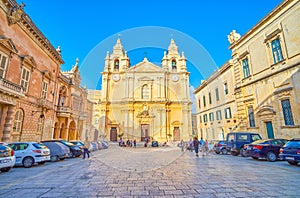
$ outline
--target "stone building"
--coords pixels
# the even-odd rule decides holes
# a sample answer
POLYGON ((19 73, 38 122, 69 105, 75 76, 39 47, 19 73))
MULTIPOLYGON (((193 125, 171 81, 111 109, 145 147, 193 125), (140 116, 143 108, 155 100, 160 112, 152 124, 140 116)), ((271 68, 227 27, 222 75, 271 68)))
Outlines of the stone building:
POLYGON ((226 134, 234 129, 237 122, 237 110, 235 101, 234 90, 234 85, 235 85, 233 65, 231 61, 228 61, 221 67, 217 70, 206 80, 201 82, 200 86, 196 88, 194 92, 196 99, 197 103, 196 108, 197 113, 196 113, 198 125, 199 136, 204 139, 215 140, 222 140, 226 138, 226 134))
POLYGON ((99 130, 100 134, 106 134, 109 140, 115 141, 120 137, 143 141, 147 138, 152 138, 161 142, 169 140, 178 141, 182 139, 187 140, 192 135, 191 116, 191 102, 189 94, 189 73, 186 69, 186 60, 183 52, 180 56, 177 46, 172 38, 169 46, 162 59, 162 65, 160 66, 150 63, 146 57, 142 62, 132 66, 130 64, 130 60, 121 43, 120 39, 118 39, 111 54, 107 52, 104 69, 102 73, 102 79, 101 98, 97 101, 98 105, 97 110, 97 117, 99 124, 99 130))
MULTIPOLYGON (((200 130, 207 130, 207 127, 218 127, 214 124, 220 124, 217 134, 220 134, 221 127, 225 129, 225 133, 229 131, 242 131, 259 132, 263 138, 291 138, 300 136, 300 40, 300 1, 294 1, 284 0, 272 11, 262 19, 244 35, 241 37, 234 29, 228 36, 232 53, 232 59, 219 69, 228 68, 229 73, 226 75, 221 72, 216 72, 197 88, 195 93, 201 103, 202 98, 201 91, 205 97, 210 97, 206 90, 212 90, 218 86, 222 87, 226 79, 234 83, 227 85, 232 98, 228 101, 220 99, 225 106, 230 100, 231 108, 235 105, 236 112, 232 113, 232 120, 224 123, 209 122, 211 110, 217 106, 208 106, 207 109, 202 109, 203 103, 198 107, 198 123, 200 122, 200 130), (204 121, 203 114, 208 114, 207 122, 204 121)), ((217 138, 211 132, 209 138, 217 138)))
POLYGON ((257 131, 265 138, 286 138, 299 137, 300 133, 300 59, 300 2, 285 0, 241 37, 237 33, 233 32, 228 36, 232 52, 232 56, 234 71, 234 76, 236 83, 235 88, 235 92, 238 114, 238 124, 236 130, 253 131, 257 131))
POLYGON ((75 64, 70 71, 62 71, 59 76, 58 81, 58 99, 56 105, 56 117, 54 127, 54 132, 53 137, 54 139, 77 140, 77 139, 84 140, 95 140, 94 135, 90 133, 92 130, 92 115, 93 103, 87 99, 88 93, 87 89, 80 86, 81 80, 79 72, 78 64, 79 60, 77 59, 75 64))
MULTIPOLYGON (((82 96, 82 101, 86 100, 87 92, 81 89, 80 94, 72 88, 80 85, 64 81, 65 78, 69 78, 65 74, 60 72, 60 67, 63 62, 59 49, 56 50, 24 11, 24 4, 18 5, 16 1, 12 0, 1 0, 0 3, 0 99, 0 137, 1 141, 9 142, 14 141, 38 141, 46 139, 52 139, 54 136, 54 129, 58 127, 57 123, 60 123, 61 111, 59 104, 60 89, 65 85, 68 94, 82 96)), ((71 130, 76 131, 76 135, 70 137, 65 135, 60 137, 69 139, 82 137, 82 131, 86 134, 87 127, 84 123, 81 117, 76 115, 80 115, 77 106, 73 113, 75 113, 76 125, 69 122, 63 127, 65 131, 71 130)), ((92 108, 86 104, 85 110, 92 108)), ((70 108, 74 105, 70 102, 70 108)))

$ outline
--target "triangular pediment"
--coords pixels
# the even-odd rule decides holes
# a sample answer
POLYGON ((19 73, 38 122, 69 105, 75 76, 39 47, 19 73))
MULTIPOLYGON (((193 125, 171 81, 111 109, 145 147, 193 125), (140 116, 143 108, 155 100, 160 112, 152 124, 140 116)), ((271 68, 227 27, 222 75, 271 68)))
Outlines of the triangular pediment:
POLYGON ((147 61, 142 61, 144 62, 141 62, 130 68, 128 71, 135 72, 163 72, 164 70, 160 67, 152 63, 147 61))
POLYGON ((11 39, 9 39, 1 35, 0 36, 0 45, 1 45, 3 46, 11 52, 16 53, 18 52, 14 44, 11 39))
POLYGON ((32 67, 35 68, 37 67, 37 65, 33 57, 29 55, 23 55, 21 56, 23 64, 27 64, 32 67))

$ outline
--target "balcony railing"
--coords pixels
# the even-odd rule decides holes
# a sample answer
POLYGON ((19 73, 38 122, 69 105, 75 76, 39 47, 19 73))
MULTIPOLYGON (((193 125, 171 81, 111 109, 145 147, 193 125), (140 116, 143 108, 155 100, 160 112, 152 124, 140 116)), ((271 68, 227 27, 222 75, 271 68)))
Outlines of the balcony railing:
POLYGON ((69 117, 71 114, 72 113, 70 107, 62 106, 57 106, 56 112, 57 116, 62 117, 69 117))
POLYGON ((9 81, 5 79, 0 77, 0 89, 7 93, 12 94, 18 97, 24 97, 25 95, 22 87, 21 86, 9 81))

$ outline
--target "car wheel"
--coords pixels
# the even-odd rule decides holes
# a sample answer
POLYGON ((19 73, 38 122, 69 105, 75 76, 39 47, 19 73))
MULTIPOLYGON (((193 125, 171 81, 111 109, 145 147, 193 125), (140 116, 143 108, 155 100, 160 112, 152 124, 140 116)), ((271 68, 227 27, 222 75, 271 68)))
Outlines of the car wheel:
POLYGON ((24 158, 22 163, 25 168, 29 168, 33 166, 34 162, 34 159, 31 157, 26 157, 24 158))
POLYGON ((288 163, 292 165, 297 165, 299 163, 297 161, 293 161, 289 160, 288 163))
POLYGON ((58 156, 51 156, 50 159, 51 162, 55 162, 58 161, 58 156))
POLYGON ((243 157, 247 157, 247 155, 245 153, 245 149, 243 148, 241 148, 240 151, 241 156, 243 157))
POLYGON ((216 154, 220 154, 220 152, 219 151, 215 151, 216 154))
POLYGON ((221 151, 223 155, 227 155, 228 152, 227 149, 223 148, 221 151))
POLYGON ((73 158, 74 156, 72 152, 70 152, 69 157, 69 158, 73 158))
POLYGON ((7 168, 2 168, 1 171, 3 172, 7 172, 12 168, 10 167, 5 167, 7 168))
POLYGON ((273 152, 268 152, 267 155, 267 160, 271 162, 272 162, 276 161, 277 157, 275 153, 273 152))

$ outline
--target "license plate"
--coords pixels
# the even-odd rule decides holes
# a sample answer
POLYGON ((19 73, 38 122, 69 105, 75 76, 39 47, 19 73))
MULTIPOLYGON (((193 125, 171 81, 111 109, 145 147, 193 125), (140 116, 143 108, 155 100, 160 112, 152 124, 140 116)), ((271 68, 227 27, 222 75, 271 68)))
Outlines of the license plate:
POLYGON ((289 160, 294 160, 294 157, 287 157, 284 159, 289 160))
POLYGON ((12 161, 9 159, 3 159, 5 160, 1 160, 0 162, 3 163, 8 163, 12 161))

